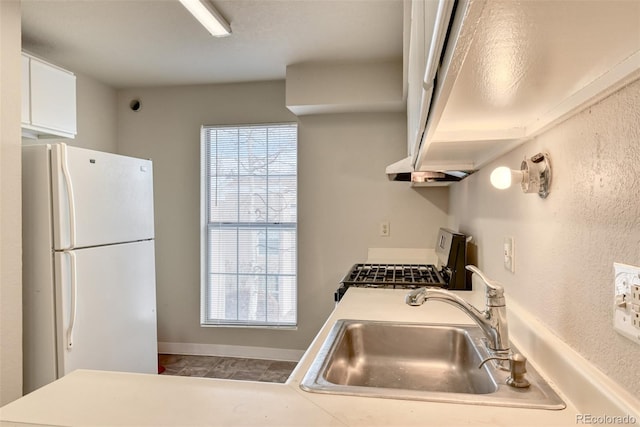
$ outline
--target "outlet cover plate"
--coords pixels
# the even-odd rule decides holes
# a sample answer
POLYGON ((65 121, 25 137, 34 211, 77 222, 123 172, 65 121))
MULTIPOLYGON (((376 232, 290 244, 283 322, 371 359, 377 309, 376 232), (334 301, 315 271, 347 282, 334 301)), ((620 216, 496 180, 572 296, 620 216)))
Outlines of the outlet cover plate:
POLYGON ((614 311, 614 328, 617 332, 640 345, 640 267, 632 266, 619 263, 614 263, 615 280, 614 311))
POLYGON ((389 237, 390 233, 390 222, 388 221, 381 221, 379 225, 379 235, 382 237, 389 237))

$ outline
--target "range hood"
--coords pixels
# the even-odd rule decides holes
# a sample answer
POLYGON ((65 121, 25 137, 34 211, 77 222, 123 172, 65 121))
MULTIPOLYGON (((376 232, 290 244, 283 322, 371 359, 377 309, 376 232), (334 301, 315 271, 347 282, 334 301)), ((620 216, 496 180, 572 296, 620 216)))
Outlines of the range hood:
POLYGON ((409 156, 386 167, 386 173, 389 180, 394 181, 411 182, 416 184, 429 183, 448 183, 460 181, 475 171, 468 170, 445 170, 423 171, 415 171, 413 165, 413 157, 409 156))

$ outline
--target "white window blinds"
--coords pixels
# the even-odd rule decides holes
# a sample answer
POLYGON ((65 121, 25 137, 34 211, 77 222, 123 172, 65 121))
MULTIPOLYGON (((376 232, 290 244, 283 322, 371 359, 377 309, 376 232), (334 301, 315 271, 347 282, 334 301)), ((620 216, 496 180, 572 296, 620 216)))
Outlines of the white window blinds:
POLYGON ((203 252, 202 325, 292 326, 297 322, 296 250, 297 246, 297 124, 274 124, 268 125, 225 126, 206 126, 202 128, 203 160, 203 217, 205 224, 203 228, 203 252))

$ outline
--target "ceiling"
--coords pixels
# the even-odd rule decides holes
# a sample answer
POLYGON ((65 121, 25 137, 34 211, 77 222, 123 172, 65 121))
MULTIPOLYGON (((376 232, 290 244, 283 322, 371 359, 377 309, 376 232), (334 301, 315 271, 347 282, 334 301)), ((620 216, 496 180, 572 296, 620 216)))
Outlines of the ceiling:
POLYGON ((376 62, 402 59, 403 0, 213 0, 212 4, 230 23, 233 33, 227 38, 214 38, 175 0, 22 0, 22 19, 23 49, 52 63, 92 77, 115 88, 276 80, 285 79, 286 65, 307 62, 376 62))

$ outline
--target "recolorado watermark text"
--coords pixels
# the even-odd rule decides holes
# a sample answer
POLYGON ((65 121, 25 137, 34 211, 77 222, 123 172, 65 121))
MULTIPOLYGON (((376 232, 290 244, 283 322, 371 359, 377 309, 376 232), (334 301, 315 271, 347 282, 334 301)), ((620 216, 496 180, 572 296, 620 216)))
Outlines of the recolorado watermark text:
POLYGON ((576 424, 589 424, 593 425, 604 424, 602 425, 611 424, 636 424, 637 420, 634 416, 628 415, 606 415, 580 414, 576 414, 576 424))

